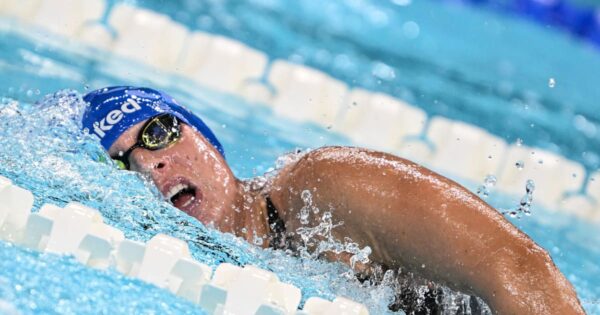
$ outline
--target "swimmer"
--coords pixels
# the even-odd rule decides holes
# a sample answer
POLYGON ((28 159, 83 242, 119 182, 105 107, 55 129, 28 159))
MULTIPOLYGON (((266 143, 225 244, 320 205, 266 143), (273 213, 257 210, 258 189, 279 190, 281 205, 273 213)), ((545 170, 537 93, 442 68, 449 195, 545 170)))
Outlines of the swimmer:
MULTIPOLYGON (((111 87, 91 92, 83 98, 88 104, 82 122, 84 128, 99 138, 102 145, 120 168, 141 173, 151 179, 163 195, 177 208, 207 225, 250 241, 257 235, 266 240, 264 247, 291 248, 300 241, 295 231, 304 225, 298 215, 303 206, 302 192, 309 190, 314 207, 331 210, 333 222, 344 222, 332 230, 333 236, 340 240, 348 237, 361 246, 370 246, 372 253, 369 258, 373 262, 392 269, 402 268, 425 278, 480 297, 498 314, 585 314, 572 286, 555 265, 547 252, 509 222, 495 209, 460 185, 419 165, 390 154, 352 147, 325 147, 308 152, 269 177, 269 183, 261 187, 236 178, 227 164, 223 148, 213 133, 201 120, 164 93, 149 88, 111 87)), ((349 263, 350 254, 332 254, 325 258, 349 263)), ((317 219, 310 215, 308 226, 318 225, 317 219)), ((368 265, 361 270, 368 273, 368 265)))

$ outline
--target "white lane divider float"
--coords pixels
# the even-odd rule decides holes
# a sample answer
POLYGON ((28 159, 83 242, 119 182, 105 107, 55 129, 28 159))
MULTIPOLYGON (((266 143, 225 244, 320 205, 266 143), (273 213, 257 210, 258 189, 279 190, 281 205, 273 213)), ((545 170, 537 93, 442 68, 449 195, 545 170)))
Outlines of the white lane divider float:
POLYGON ((162 70, 178 73, 205 87, 237 95, 273 108, 276 113, 294 120, 313 122, 346 135, 359 145, 390 152, 416 161, 446 174, 452 174, 471 181, 480 182, 489 174, 498 177, 498 190, 517 196, 523 195, 526 179, 534 179, 536 186, 536 199, 551 209, 564 210, 588 220, 600 222, 599 187, 591 179, 584 184, 585 171, 582 165, 562 157, 549 159, 543 150, 530 148, 541 154, 530 157, 509 145, 503 140, 476 126, 439 117, 429 117, 420 109, 392 96, 349 87, 343 82, 315 69, 281 60, 273 60, 269 67, 268 54, 233 39, 193 30, 164 14, 123 3, 115 4, 108 13, 108 26, 97 23, 108 4, 106 0, 0 0, 0 15, 73 39, 77 39, 87 44, 162 70), (514 167, 515 161, 535 158, 534 163, 527 163, 526 169, 521 171, 514 167), (426 125, 425 121, 430 121, 425 137, 429 143, 413 136, 420 135, 426 125), (539 156, 553 166, 538 167, 539 156), (583 193, 570 193, 588 187, 583 193), (267 83, 256 81, 264 76, 267 83), (153 37, 139 36, 151 32, 153 37))
POLYGON ((27 218, 33 205, 33 196, 31 192, 16 186, 12 185, 11 181, 3 177, 0 177, 0 238, 9 241, 14 242, 20 239, 27 221, 27 218))
POLYGON ((303 310, 297 310, 301 299, 301 290, 290 284, 281 282, 276 274, 250 265, 241 267, 226 263, 219 265, 213 276, 211 267, 193 260, 187 244, 182 240, 159 233, 145 244, 125 238, 123 232, 104 223, 99 211, 74 202, 68 204, 63 208, 48 204, 44 205, 38 213, 31 213, 33 194, 29 191, 14 185, 9 179, 0 176, 0 239, 41 251, 71 255, 83 264, 95 268, 103 269, 111 267, 128 276, 135 277, 165 289, 202 307, 208 314, 249 315, 323 315, 327 314, 360 315, 370 314, 365 306, 345 298, 337 297, 333 302, 314 297, 308 299, 303 310))

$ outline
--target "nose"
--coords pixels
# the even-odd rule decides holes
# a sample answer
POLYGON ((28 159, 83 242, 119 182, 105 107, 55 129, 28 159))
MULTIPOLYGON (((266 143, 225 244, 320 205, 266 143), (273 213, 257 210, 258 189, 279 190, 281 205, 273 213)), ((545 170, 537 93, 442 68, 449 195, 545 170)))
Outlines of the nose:
POLYGON ((145 174, 150 175, 155 179, 155 177, 164 173, 168 171, 171 162, 169 157, 163 154, 161 154, 160 150, 155 151, 151 151, 143 149, 138 149, 133 152, 130 156, 130 160, 131 170, 139 172, 145 174))

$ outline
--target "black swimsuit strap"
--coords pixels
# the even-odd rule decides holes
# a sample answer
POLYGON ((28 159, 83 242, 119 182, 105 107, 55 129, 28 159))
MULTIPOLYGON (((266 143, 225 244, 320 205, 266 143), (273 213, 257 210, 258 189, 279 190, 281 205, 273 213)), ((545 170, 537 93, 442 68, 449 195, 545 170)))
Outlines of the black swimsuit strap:
POLYGON ((284 221, 280 217, 277 208, 273 204, 270 198, 266 197, 267 214, 268 218, 268 222, 270 229, 270 243, 271 247, 276 248, 284 248, 286 245, 286 238, 285 236, 286 230, 284 221))

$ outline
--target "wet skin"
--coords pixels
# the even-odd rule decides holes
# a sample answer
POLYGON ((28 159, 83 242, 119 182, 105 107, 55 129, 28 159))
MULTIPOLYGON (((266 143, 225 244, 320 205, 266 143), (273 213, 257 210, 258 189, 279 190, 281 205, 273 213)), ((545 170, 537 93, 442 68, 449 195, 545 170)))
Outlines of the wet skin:
MULTIPOLYGON (((301 226, 298 214, 304 203, 301 197, 301 191, 310 190, 315 207, 331 210, 333 222, 345 222, 332 231, 337 240, 349 237, 361 246, 370 246, 373 250, 370 260, 394 268, 401 267, 453 288, 482 297, 496 314, 584 314, 573 287, 556 267, 547 252, 509 222, 496 210, 462 186, 421 166, 392 155, 363 149, 343 147, 328 147, 312 151, 280 171, 263 191, 252 190, 248 183, 236 179, 222 156, 197 131, 183 124, 181 140, 166 148, 155 151, 135 149, 130 157, 131 169, 150 177, 162 193, 168 198, 183 187, 183 192, 170 198, 174 205, 205 224, 250 240, 256 235, 266 238, 269 233, 265 197, 269 195, 285 224, 287 231, 294 231, 301 226)), ((109 155, 115 156, 131 147, 136 141, 142 122, 127 130, 110 148, 109 155)), ((348 255, 329 255, 330 259, 348 260, 348 255)), ((309 216, 309 226, 317 225, 315 216, 309 216)))

